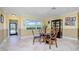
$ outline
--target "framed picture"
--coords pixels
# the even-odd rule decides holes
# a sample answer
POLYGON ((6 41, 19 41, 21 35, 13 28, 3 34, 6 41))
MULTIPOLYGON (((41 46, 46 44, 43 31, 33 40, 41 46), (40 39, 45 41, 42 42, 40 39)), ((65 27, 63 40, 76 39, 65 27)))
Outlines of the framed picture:
POLYGON ((3 23, 4 21, 4 17, 1 13, 0 18, 0 23, 3 23))
POLYGON ((66 17, 65 20, 65 25, 68 26, 75 26, 76 17, 66 17))

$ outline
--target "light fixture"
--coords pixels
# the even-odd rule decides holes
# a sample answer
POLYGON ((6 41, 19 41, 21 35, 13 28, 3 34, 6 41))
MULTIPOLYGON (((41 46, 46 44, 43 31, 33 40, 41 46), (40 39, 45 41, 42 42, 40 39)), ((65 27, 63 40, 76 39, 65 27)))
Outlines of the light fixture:
POLYGON ((56 8, 57 7, 52 7, 52 10, 55 10, 56 8))
POLYGON ((13 13, 12 16, 16 16, 17 15, 13 13))
POLYGON ((11 13, 12 16, 16 16, 16 10, 13 10, 11 13))

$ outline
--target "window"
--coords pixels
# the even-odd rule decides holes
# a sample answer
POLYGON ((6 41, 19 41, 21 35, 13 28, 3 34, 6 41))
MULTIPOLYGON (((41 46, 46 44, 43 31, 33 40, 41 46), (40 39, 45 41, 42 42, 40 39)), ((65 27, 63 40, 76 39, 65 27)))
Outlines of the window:
POLYGON ((42 25, 42 22, 41 21, 31 20, 26 20, 25 19, 24 24, 27 30, 28 28, 28 30, 31 29, 41 29, 42 25))

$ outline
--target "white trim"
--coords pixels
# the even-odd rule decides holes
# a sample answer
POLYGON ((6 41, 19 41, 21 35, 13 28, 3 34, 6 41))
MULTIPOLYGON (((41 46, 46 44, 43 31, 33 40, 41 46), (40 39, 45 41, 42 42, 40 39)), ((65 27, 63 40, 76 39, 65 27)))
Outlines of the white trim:
POLYGON ((62 40, 63 39, 67 39, 74 40, 78 40, 78 38, 75 38, 67 36, 63 36, 62 40))
POLYGON ((21 39, 29 39, 34 37, 31 35, 27 36, 22 36, 21 39))

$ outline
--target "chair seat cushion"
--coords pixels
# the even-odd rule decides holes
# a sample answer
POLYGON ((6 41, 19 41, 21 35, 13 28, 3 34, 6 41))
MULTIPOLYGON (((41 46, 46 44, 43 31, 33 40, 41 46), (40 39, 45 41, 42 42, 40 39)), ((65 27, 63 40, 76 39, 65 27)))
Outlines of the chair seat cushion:
POLYGON ((34 38, 40 38, 41 37, 40 34, 35 34, 34 38))
POLYGON ((34 36, 34 38, 40 38, 40 36, 34 36))

